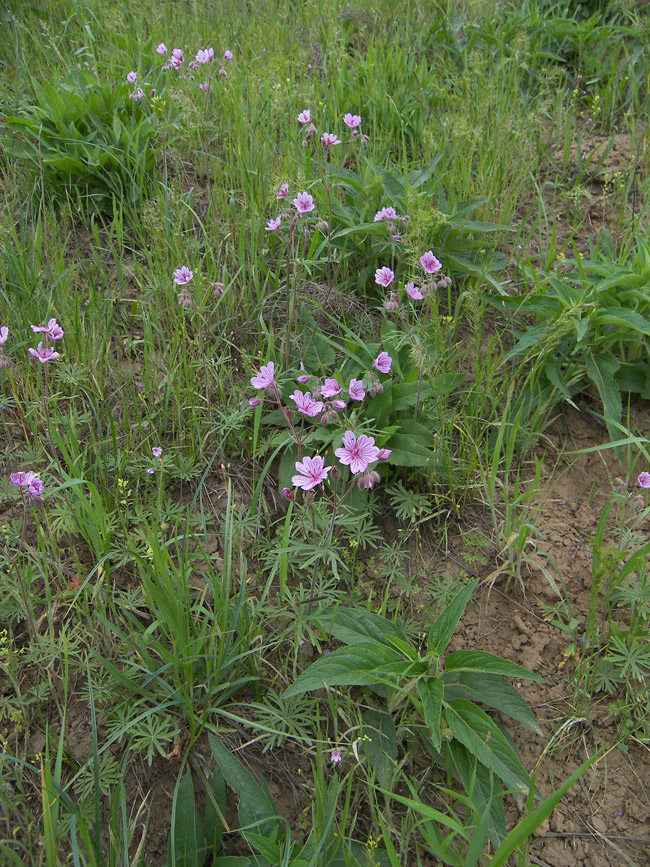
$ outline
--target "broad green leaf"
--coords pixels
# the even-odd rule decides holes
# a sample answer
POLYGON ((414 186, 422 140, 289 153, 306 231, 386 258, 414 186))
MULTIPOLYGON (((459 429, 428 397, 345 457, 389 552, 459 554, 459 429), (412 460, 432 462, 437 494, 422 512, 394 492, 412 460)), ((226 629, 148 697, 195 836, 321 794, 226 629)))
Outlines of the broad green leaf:
POLYGON ((254 863, 251 858, 240 856, 222 856, 213 861, 213 867, 254 867, 254 863))
POLYGON ((422 702, 424 715, 424 720, 429 730, 434 747, 439 752, 441 745, 441 716, 444 688, 442 680, 437 677, 431 677, 426 679, 420 679, 417 684, 418 693, 422 702))
MULTIPOLYGON (((410 407, 414 407, 418 400, 418 386, 417 382, 412 383, 408 382, 402 383, 394 383, 392 389, 392 402, 390 408, 392 412, 402 411, 410 407)), ((420 404, 433 394, 433 389, 426 379, 421 382, 419 396, 420 404)))
POLYGON ((542 677, 517 664, 504 659, 488 652, 475 650, 463 650, 450 653, 445 662, 445 671, 464 670, 482 672, 510 677, 533 680, 539 682, 545 682, 542 677))
POLYGON ((272 865, 280 865, 282 862, 282 853, 280 847, 272 840, 261 834, 252 832, 245 832, 244 836, 248 844, 265 858, 272 865))
POLYGON ((220 771, 216 767, 207 785, 210 791, 205 798, 204 821, 204 828, 207 851, 214 855, 219 851, 225 826, 224 822, 227 810, 227 798, 225 781, 220 771))
POLYGON ((346 608, 348 609, 338 609, 331 627, 331 634, 340 641, 346 644, 366 643, 370 641, 389 646, 388 639, 393 638, 407 643, 406 635, 393 622, 382 616, 374 613, 358 609, 346 608))
POLYGON ((528 329, 513 348, 509 351, 504 360, 504 363, 519 355, 524 355, 526 351, 534 347, 546 334, 549 328, 545 322, 528 329))
POLYGON ((281 825, 273 802, 265 786, 260 785, 240 760, 233 755, 222 743, 218 738, 210 733, 209 740, 212 752, 218 767, 229 787, 239 795, 238 813, 240 822, 243 827, 253 829, 269 837, 273 837, 281 831, 281 825))
POLYGON ((566 400, 572 403, 572 399, 566 383, 562 375, 560 361, 556 358, 549 357, 546 361, 544 367, 544 372, 549 380, 555 388, 557 388, 566 400))
POLYGON ((606 425, 611 439, 616 439, 617 431, 611 422, 621 423, 622 411, 622 403, 620 391, 614 377, 620 365, 612 356, 606 355, 594 356, 590 354, 586 356, 586 368, 588 377, 595 383, 602 401, 606 425))
POLYGON ((431 450, 428 444, 420 442, 414 437, 400 433, 392 436, 386 444, 392 451, 388 459, 388 463, 395 466, 418 467, 426 467, 429 463, 431 459, 431 450))
POLYGON ((488 706, 502 712, 525 725, 539 735, 543 733, 529 706, 515 687, 501 676, 479 672, 464 672, 452 672, 443 674, 442 679, 445 684, 445 698, 449 701, 458 698, 465 698, 475 701, 479 701, 488 706))
POLYGON ((529 790, 530 780, 515 750, 496 723, 484 712, 473 703, 462 699, 457 699, 447 705, 445 710, 447 723, 456 739, 487 768, 491 769, 504 783, 509 788, 523 793, 529 790))
POLYGON ((329 686, 358 686, 376 684, 379 677, 372 671, 380 666, 403 661, 403 657, 395 651, 377 643, 356 644, 338 649, 328 655, 317 660, 285 691, 284 696, 286 698, 329 686))
POLYGON ((408 184, 411 189, 417 189, 427 182, 440 162, 442 158, 444 151, 441 151, 432 161, 429 165, 419 170, 411 172, 408 176, 408 184))
POLYGON ((436 619, 429 633, 428 640, 428 653, 440 656, 446 649, 454 633, 477 584, 477 578, 464 586, 456 595, 436 619))
POLYGON ((193 781, 189 769, 177 783, 174 792, 173 810, 173 834, 170 842, 171 860, 174 865, 186 867, 202 867, 205 859, 205 841, 199 817, 196 810, 193 781))
POLYGON ((384 787, 389 787, 388 781, 392 779, 392 770, 397 758, 397 736, 395 724, 390 714, 379 710, 370 709, 362 712, 363 734, 367 739, 365 747, 369 755, 372 767, 380 784, 384 787))
POLYGON ((454 769, 477 813, 482 815, 486 810, 490 815, 490 824, 489 835, 491 841, 496 847, 504 837, 506 833, 505 815, 502 798, 499 791, 500 788, 490 770, 480 763, 475 756, 461 742, 452 739, 449 743, 443 743, 443 751, 446 766, 454 769))

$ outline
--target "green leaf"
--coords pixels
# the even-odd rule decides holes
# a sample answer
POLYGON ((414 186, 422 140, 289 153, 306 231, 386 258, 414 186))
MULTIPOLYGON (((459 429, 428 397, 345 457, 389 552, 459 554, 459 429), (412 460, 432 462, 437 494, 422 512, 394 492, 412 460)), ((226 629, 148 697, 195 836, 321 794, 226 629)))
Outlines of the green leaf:
POLYGON ((425 722, 429 730, 434 747, 439 752, 441 745, 441 727, 440 723, 444 690, 444 685, 441 679, 437 677, 432 677, 419 680, 417 684, 418 693, 422 702, 425 722))
POLYGON ((458 699, 446 706, 446 718, 448 726, 452 729, 454 737, 487 768, 491 769, 504 783, 507 787, 520 792, 527 792, 530 787, 530 780, 515 750, 496 723, 484 712, 473 703, 462 699, 458 699))
POLYGON ((525 668, 488 652, 475 650, 463 650, 450 653, 445 662, 445 671, 456 671, 465 670, 482 672, 510 677, 528 679, 543 683, 545 679, 531 672, 525 668))
POLYGON ((199 817, 195 805, 194 787, 191 773, 189 769, 177 782, 175 789, 172 809, 173 819, 173 831, 170 841, 170 862, 178 867, 202 867, 205 859, 205 841, 199 817))
POLYGON ((431 459, 432 454, 428 445, 419 441, 414 437, 401 433, 392 435, 386 444, 392 451, 388 459, 388 463, 395 466, 418 467, 426 467, 431 459))
POLYGON ((331 627, 331 634, 343 643, 350 645, 371 641, 389 647, 388 639, 391 638, 406 642, 406 636, 393 622, 382 616, 374 613, 358 609, 349 608, 347 609, 338 609, 333 623, 331 627))
POLYGON ((366 746, 372 767, 380 784, 386 788, 389 784, 388 780, 392 778, 392 770, 397 758, 397 734, 394 721, 389 713, 371 709, 362 712, 363 734, 367 739, 366 746))
POLYGON ((209 740, 212 752, 218 767, 228 785, 239 795, 238 815, 242 827, 254 829, 260 833, 270 837, 275 837, 281 830, 281 824, 278 818, 276 809, 266 787, 259 784, 245 766, 222 743, 218 738, 210 733, 209 740))
POLYGON ((411 172, 408 176, 408 186, 412 189, 417 189, 427 182, 440 162, 445 151, 441 151, 433 160, 429 165, 419 170, 411 172))
POLYGON ((586 356, 586 368, 588 377, 595 383, 602 401, 605 421, 611 440, 617 439, 618 430, 611 422, 616 422, 620 424, 622 416, 622 405, 621 394, 614 377, 620 365, 612 356, 606 355, 594 356, 590 354, 586 356))
POLYGON ((539 735, 543 733, 529 706, 515 687, 501 676, 482 672, 472 672, 464 671, 459 673, 451 671, 449 679, 446 673, 441 677, 445 684, 445 698, 450 701, 459 698, 466 698, 475 701, 479 701, 488 706, 502 712, 525 725, 539 735))
POLYGON ((280 865, 282 862, 282 853, 280 847, 274 841, 270 840, 262 834, 250 832, 246 832, 244 836, 248 844, 258 852, 273 865, 280 865))
POLYGON ((204 819, 204 827, 207 852, 215 855, 221 847, 222 838, 225 827, 224 821, 227 810, 227 799, 225 781, 220 771, 216 768, 207 784, 209 791, 205 800, 204 819))
POLYGON ((376 643, 356 644, 336 650, 328 655, 317 660, 285 691, 284 696, 286 698, 328 686, 359 686, 377 684, 381 678, 373 671, 381 666, 405 661, 395 651, 376 643))
POLYGON ((467 584, 460 590, 437 618, 429 632, 428 641, 428 653, 440 656, 446 649, 453 635, 477 584, 478 578, 467 584))
POLYGON ((548 327, 544 322, 528 329, 513 348, 509 351, 504 360, 504 363, 519 355, 523 355, 526 351, 537 344, 547 333, 548 327))
POLYGON ((630 328, 642 334, 650 336, 650 321, 635 311, 622 308, 608 308, 597 312, 595 319, 598 324, 607 325, 615 325, 630 328))

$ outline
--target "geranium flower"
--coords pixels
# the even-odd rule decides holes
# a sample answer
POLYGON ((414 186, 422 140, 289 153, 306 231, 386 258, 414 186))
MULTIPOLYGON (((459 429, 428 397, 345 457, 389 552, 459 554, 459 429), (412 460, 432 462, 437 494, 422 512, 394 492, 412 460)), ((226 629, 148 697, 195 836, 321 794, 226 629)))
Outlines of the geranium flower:
POLYGON ((379 449, 375 446, 375 442, 374 438, 363 434, 357 438, 352 431, 347 431, 343 436, 343 446, 335 450, 335 454, 340 460, 342 464, 350 466, 351 472, 355 475, 366 471, 369 464, 378 460, 379 449))
POLYGON ((335 378, 326 378, 321 389, 321 396, 327 399, 335 397, 341 393, 341 387, 335 378))
POLYGON ((365 390, 362 381, 356 379, 352 379, 349 384, 348 391, 350 399, 358 401, 363 401, 365 397, 365 390))
POLYGON ((269 220, 265 229, 267 231, 275 231, 280 228, 281 224, 281 216, 277 217, 269 220))
POLYGON ((302 192, 297 195, 297 197, 292 201, 299 213, 307 213, 312 211, 315 207, 312 196, 306 192, 302 192))
POLYGON ((324 405, 322 401, 317 401, 312 397, 310 392, 303 393, 299 390, 295 390, 293 394, 289 397, 296 403, 296 407, 298 411, 310 417, 314 417, 318 415, 322 412, 324 405))
POLYGON ((224 51, 223 58, 224 60, 229 61, 233 59, 233 54, 231 50, 227 49, 224 51))
POLYGON ((413 282, 410 282, 405 285, 405 289, 408 296, 410 298, 413 300, 422 300, 424 296, 423 295, 420 288, 416 286, 413 282))
POLYGON ((379 372, 384 373, 389 373, 392 365, 392 359, 386 351, 382 351, 376 359, 374 360, 373 365, 379 372))
POLYGON ((276 198, 279 199, 283 199, 287 197, 289 190, 289 183, 284 183, 279 189, 276 198))
POLYGON ((167 48, 164 42, 160 42, 162 43, 159 43, 156 50, 159 55, 166 55, 167 51, 167 48))
POLYGON ((187 266, 183 266, 176 269, 173 274, 173 280, 176 284, 181 285, 189 283, 193 278, 193 273, 187 266))
POLYGON ((638 478, 638 484, 642 487, 646 489, 650 489, 650 472, 642 472, 638 478))
POLYGON ((321 138, 322 144, 326 147, 337 145, 341 143, 335 134, 324 132, 321 138))
POLYGON ((184 59, 183 52, 181 49, 176 48, 172 50, 170 61, 171 66, 179 70, 183 63, 184 59))
POLYGON ((127 82, 131 84, 135 84, 137 80, 137 72, 135 71, 131 71, 127 74, 126 78, 127 82))
POLYGON ((422 266, 427 273, 434 273, 441 269, 442 265, 430 249, 422 255, 420 259, 422 266))
POLYGON ((296 462, 295 466, 298 473, 292 477, 292 481, 293 485, 307 491, 311 490, 327 478, 328 473, 332 468, 331 466, 325 467, 323 458, 318 455, 312 458, 306 457, 301 461, 296 462))
POLYGON ((343 119, 345 124, 352 129, 354 129, 360 125, 362 120, 360 116, 356 115, 352 115, 351 113, 346 113, 343 119))
POLYGON ((388 206, 381 209, 375 214, 374 221, 375 222, 387 220, 395 220, 399 219, 399 218, 395 210, 392 206, 388 206))
POLYGON ((40 341, 36 349, 30 347, 28 350, 30 354, 37 358, 43 364, 60 356, 59 353, 55 351, 50 347, 44 347, 40 341))
POLYGON ((6 341, 8 337, 8 328, 7 326, 4 326, 0 327, 0 345, 4 344, 6 341))
POLYGON ((389 268, 385 266, 381 268, 376 270, 375 275, 375 282, 380 285, 387 287, 391 284, 394 278, 394 272, 389 268))
POLYGON ((195 57, 196 62, 201 64, 205 64, 213 61, 214 57, 214 50, 211 46, 208 50, 201 49, 200 48, 195 57))
POLYGON ((306 124, 310 123, 311 119, 310 114, 310 110, 305 108, 298 116, 298 121, 302 124, 306 124))
POLYGON ((254 388, 259 389, 265 389, 271 386, 274 382, 274 364, 271 360, 267 365, 261 367, 259 374, 258 374, 251 378, 251 383, 254 388))

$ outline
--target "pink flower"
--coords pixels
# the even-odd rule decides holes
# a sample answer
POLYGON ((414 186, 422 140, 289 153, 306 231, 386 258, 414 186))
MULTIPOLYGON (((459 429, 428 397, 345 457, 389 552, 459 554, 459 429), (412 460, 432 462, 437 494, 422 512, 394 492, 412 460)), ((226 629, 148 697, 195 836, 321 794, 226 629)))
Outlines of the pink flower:
POLYGON ((302 374, 297 377, 297 381, 301 384, 304 384, 308 382, 311 378, 311 376, 307 374, 302 374))
POLYGON ((386 351, 382 351, 376 359, 374 360, 373 365, 379 372, 384 373, 389 373, 392 365, 392 359, 386 351))
POLYGON ((199 83, 199 88, 204 92, 209 92, 209 82, 207 81, 203 81, 205 82, 199 83))
POLYGON ((318 415, 322 412, 324 405, 322 401, 315 401, 310 392, 303 393, 299 390, 295 390, 293 394, 289 397, 296 403, 296 407, 298 411, 310 417, 314 417, 318 415))
POLYGON ((60 356, 59 353, 54 351, 51 347, 44 347, 40 341, 36 349, 30 347, 28 351, 32 355, 37 358, 43 364, 60 356))
POLYGON ((151 452, 152 450, 152 455, 157 458, 161 456, 162 454, 162 448, 158 446, 156 447, 152 447, 151 452))
POLYGON ((212 61, 214 58, 214 50, 211 46, 208 50, 200 49, 197 53, 195 57, 196 62, 201 64, 205 64, 212 61))
POLYGON ((127 74, 126 78, 127 82, 131 84, 135 84, 137 80, 137 72, 135 71, 131 71, 127 74))
POLYGON ((147 474, 153 475, 155 471, 154 470, 153 468, 147 468, 146 471, 147 474))
POLYGON ((358 401, 363 401, 365 397, 365 390, 362 381, 356 379, 352 379, 348 387, 348 391, 350 399, 358 401))
POLYGON ((341 399, 337 399, 337 400, 332 401, 332 406, 335 410, 340 411, 341 411, 345 410, 346 406, 346 401, 345 401, 341 399))
POLYGON ((321 396, 327 399, 335 397, 341 393, 341 387, 335 378, 326 378, 321 390, 321 396))
POLYGON ((337 750, 333 750, 331 753, 331 762, 337 764, 341 762, 342 760, 342 754, 337 750))
POLYGON ((176 269, 173 274, 173 280, 176 284, 181 285, 189 283, 193 278, 193 273, 187 266, 183 266, 176 269))
POLYGON ((129 96, 131 100, 138 101, 143 101, 146 97, 145 93, 142 88, 139 87, 133 91, 129 96))
POLYGON ((4 344, 6 341, 8 337, 8 328, 7 326, 4 326, 0 327, 0 345, 4 344))
POLYGON ((297 195, 297 197, 292 201, 299 213, 307 213, 312 211, 315 207, 312 196, 306 192, 302 192, 297 195))
POLYGON ((430 249, 422 255, 420 259, 422 266, 427 273, 434 273, 441 269, 442 265, 430 249))
POLYGON ((310 123, 311 119, 310 114, 310 110, 305 108, 298 116, 298 121, 302 124, 306 124, 310 123))
POLYGON ((325 467, 323 458, 319 456, 312 457, 305 457, 302 462, 298 461, 295 465, 298 474, 292 477, 292 484, 306 491, 311 490, 327 478, 328 473, 332 468, 331 466, 325 467))
POLYGON ((180 69, 181 66, 184 60, 183 51, 180 49, 176 48, 172 50, 170 61, 171 66, 176 69, 180 69))
POLYGON ((224 60, 229 61, 233 59, 233 54, 231 50, 227 49, 224 51, 223 58, 224 60))
POLYGON ((423 295, 420 288, 416 286, 413 282, 410 282, 405 285, 406 292, 409 298, 413 300, 422 300, 424 296, 423 295))
POLYGON ((161 42, 157 47, 156 52, 160 55, 166 55, 167 51, 167 48, 164 42, 161 42))
POLYGON ((324 132, 321 138, 322 144, 326 147, 337 145, 342 142, 337 138, 335 134, 324 132))
POLYGON ((287 197, 289 190, 289 186, 287 182, 280 187, 276 196, 277 199, 283 199, 287 197))
POLYGON ((394 272, 389 268, 385 266, 381 268, 376 270, 375 275, 375 282, 380 285, 387 287, 391 284, 394 278, 394 272))
POLYGON ((379 451, 377 458, 377 460, 382 462, 387 460, 392 453, 391 449, 382 448, 379 451))
POLYGON ((280 228, 281 224, 281 216, 269 220, 265 229, 267 231, 275 231, 280 228))
POLYGON ((274 382, 274 362, 270 362, 266 365, 261 367, 259 374, 251 378, 251 383, 254 388, 259 389, 265 389, 271 386, 274 382))
POLYGON ((193 306, 193 301, 187 289, 188 288, 183 287, 180 292, 177 298, 177 302, 180 306, 184 308, 188 308, 193 306))
POLYGON ((366 471, 369 464, 378 460, 379 449, 374 445, 375 441, 373 437, 369 437, 363 434, 358 439, 352 431, 347 431, 343 436, 343 446, 335 450, 335 454, 340 460, 343 465, 349 465, 351 472, 355 475, 366 471))
POLYGON ((48 321, 47 325, 36 326, 32 325, 31 326, 33 332, 38 332, 46 334, 53 340, 60 340, 64 335, 64 331, 58 324, 55 318, 53 318, 48 321))
POLYGON ((388 220, 395 220, 399 219, 399 218, 395 210, 392 206, 381 208, 375 215, 374 222, 388 220))
POLYGON ((361 124, 361 117, 357 115, 353 115, 350 113, 346 113, 343 119, 345 124, 353 130, 361 124))
POLYGON ((263 401, 261 399, 257 398, 251 398, 253 399, 249 399, 249 406, 253 408, 257 408, 258 406, 262 405, 263 401))
POLYGON ((650 472, 642 472, 638 478, 638 484, 642 487, 646 489, 650 489, 650 472))

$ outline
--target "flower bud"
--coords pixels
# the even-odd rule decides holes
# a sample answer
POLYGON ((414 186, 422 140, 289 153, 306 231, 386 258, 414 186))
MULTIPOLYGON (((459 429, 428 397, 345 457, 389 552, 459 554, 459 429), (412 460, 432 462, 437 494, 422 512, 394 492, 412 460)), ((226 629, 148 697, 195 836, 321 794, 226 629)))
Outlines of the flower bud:
POLYGON ((257 398, 251 398, 253 399, 249 399, 249 406, 253 408, 255 408, 261 405, 263 401, 261 399, 257 398))
POLYGON ((643 497, 641 496, 636 496, 632 501, 632 505, 637 509, 642 510, 645 506, 645 502, 643 497))
POLYGON ((332 406, 335 410, 340 411, 341 411, 345 410, 346 406, 346 402, 345 401, 340 399, 337 399, 332 401, 332 406))
POLYGON ((387 460, 390 455, 391 455, 392 451, 391 449, 381 448, 377 456, 377 460, 382 462, 387 460))
POLYGON ((295 500, 295 492, 287 487, 284 487, 281 492, 281 496, 287 500, 291 501, 295 500))
POLYGON ((330 472, 330 476, 336 483, 340 477, 340 471, 338 467, 337 466, 333 466, 330 472))
POLYGON ((297 382, 303 384, 307 383, 310 379, 310 375, 306 374, 301 375, 297 377, 297 382))
POLYGON ((380 476, 376 471, 370 470, 360 476, 357 483, 359 489, 372 489, 374 485, 380 481, 380 476))
POLYGON ((318 230, 326 232, 329 228, 327 221, 323 220, 321 220, 316 223, 316 227, 318 230))
POLYGON ((288 421, 293 422, 293 421, 295 417, 295 413, 294 412, 290 407, 286 406, 285 409, 285 415, 288 420, 288 421))

